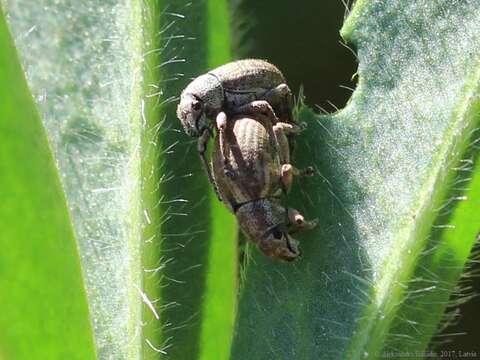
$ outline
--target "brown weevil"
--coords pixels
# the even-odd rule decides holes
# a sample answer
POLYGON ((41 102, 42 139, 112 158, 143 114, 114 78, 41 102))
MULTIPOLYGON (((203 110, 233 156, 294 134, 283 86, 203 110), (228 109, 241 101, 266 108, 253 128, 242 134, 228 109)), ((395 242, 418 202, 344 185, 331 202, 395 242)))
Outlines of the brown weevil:
POLYGON ((292 112, 292 94, 281 72, 273 65, 264 60, 252 59, 245 59, 226 64, 197 77, 182 91, 179 104, 177 108, 177 116, 181 122, 186 133, 198 138, 198 150, 205 170, 210 181, 215 187, 206 157, 206 146, 212 134, 212 128, 216 127, 220 138, 224 138, 224 127, 230 117, 246 112, 244 106, 249 107, 252 101, 264 100, 264 106, 271 107, 273 111, 282 122, 293 123, 292 112))
POLYGON ((300 255, 297 241, 290 236, 291 232, 303 228, 311 229, 316 225, 316 221, 306 221, 298 211, 292 208, 287 208, 281 204, 282 194, 289 192, 294 175, 314 175, 311 167, 304 170, 298 170, 290 164, 290 153, 286 134, 300 131, 299 126, 279 121, 273 112, 260 101, 254 101, 246 113, 232 117, 224 126, 224 138, 217 136, 212 157, 213 174, 219 195, 230 211, 235 214, 241 229, 250 240, 256 243, 265 255, 287 261, 292 261, 300 255))

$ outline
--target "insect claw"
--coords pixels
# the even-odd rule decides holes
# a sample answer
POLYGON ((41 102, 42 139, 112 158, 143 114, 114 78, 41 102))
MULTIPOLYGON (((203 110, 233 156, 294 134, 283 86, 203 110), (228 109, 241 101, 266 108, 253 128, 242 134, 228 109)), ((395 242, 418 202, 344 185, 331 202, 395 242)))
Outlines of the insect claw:
POLYGON ((308 168, 303 169, 300 173, 301 176, 313 176, 315 175, 315 171, 313 167, 311 166, 306 167, 308 168))
POLYGON ((316 218, 309 221, 306 221, 304 225, 304 228, 309 230, 315 228, 318 224, 318 218, 316 218))

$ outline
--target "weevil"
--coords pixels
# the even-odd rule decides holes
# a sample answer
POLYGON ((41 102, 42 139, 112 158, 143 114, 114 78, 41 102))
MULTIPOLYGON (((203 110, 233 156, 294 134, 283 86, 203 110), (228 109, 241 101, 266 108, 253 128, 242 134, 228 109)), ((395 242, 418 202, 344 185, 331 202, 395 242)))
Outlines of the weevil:
POLYGON ((287 134, 301 131, 296 125, 277 121, 273 113, 257 111, 255 101, 252 108, 253 113, 239 115, 232 118, 225 124, 225 138, 216 137, 215 146, 212 156, 213 175, 220 197, 230 211, 234 213, 241 229, 250 240, 256 243, 265 255, 287 261, 292 261, 300 255, 297 241, 289 235, 294 231, 303 228, 311 229, 316 225, 316 221, 307 221, 296 209, 284 207, 281 203, 281 197, 290 190, 294 175, 314 175, 311 167, 300 171, 290 164, 290 155, 287 134), (229 160, 225 161, 225 153, 229 160))
POLYGON ((263 100, 263 107, 271 107, 273 111, 280 120, 287 123, 294 123, 292 115, 292 94, 281 72, 273 65, 264 60, 254 59, 247 59, 228 63, 193 79, 182 92, 177 110, 177 116, 181 122, 186 133, 194 137, 198 137, 198 148, 203 166, 211 183, 214 184, 206 156, 207 143, 212 135, 212 128, 216 127, 220 138, 224 138, 224 129, 229 117, 245 112, 245 106, 249 107, 252 101, 263 100))

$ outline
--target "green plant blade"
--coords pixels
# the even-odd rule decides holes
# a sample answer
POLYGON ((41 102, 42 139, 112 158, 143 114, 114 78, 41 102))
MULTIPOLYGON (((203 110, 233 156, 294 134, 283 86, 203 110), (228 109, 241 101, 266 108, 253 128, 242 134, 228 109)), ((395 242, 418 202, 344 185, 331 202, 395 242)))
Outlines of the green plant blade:
POLYGON ((142 68, 142 16, 140 2, 114 1, 90 1, 86 2, 68 1, 54 2, 45 0, 35 1, 3 1, 11 30, 33 94, 36 100, 57 160, 80 251, 99 358, 134 359, 140 355, 141 305, 141 281, 140 246, 141 242, 140 171, 139 149, 141 128, 142 68))
POLYGON ((45 133, 29 90, 3 15, 0 9, 0 204, 0 290, 0 359, 95 359, 95 351, 85 292, 77 249, 63 192, 45 133))
MULTIPOLYGON (((233 328, 236 303, 237 287, 237 232, 236 221, 233 215, 228 213, 224 205, 220 202, 215 194, 210 192, 212 230, 211 234, 207 275, 206 282, 206 290, 203 302, 203 313, 201 337, 201 350, 199 358, 206 360, 223 360, 229 357, 233 328)), ((228 4, 228 0, 208 0, 208 62, 209 68, 214 68, 228 62, 230 58, 230 42, 228 4)))
POLYGON ((141 335, 141 352, 139 359, 154 359, 165 352, 161 344, 162 330, 159 319, 160 309, 157 305, 161 290, 159 284, 158 272, 162 267, 163 260, 159 241, 157 241, 162 219, 162 210, 159 206, 159 201, 161 194, 159 187, 164 169, 159 166, 161 155, 158 146, 158 139, 162 123, 156 94, 159 94, 160 73, 158 68, 161 58, 158 49, 158 39, 156 34, 160 25, 161 15, 161 9, 158 1, 152 1, 143 3, 143 59, 143 84, 152 87, 144 92, 142 102, 143 124, 141 142, 141 206, 143 214, 142 221, 141 266, 143 270, 142 279, 142 287, 138 289, 143 296, 142 319, 143 324, 141 335))
POLYGON ((99 358, 157 358, 165 354, 170 358, 192 358, 212 351, 211 334, 222 327, 226 341, 222 354, 227 353, 232 324, 235 282, 235 228, 233 220, 214 199, 199 162, 194 141, 185 136, 175 115, 175 99, 191 78, 203 72, 218 59, 212 60, 211 55, 228 54, 228 43, 219 44, 207 35, 207 25, 204 20, 210 16, 226 30, 227 22, 216 15, 225 16, 225 3, 221 9, 187 1, 91 1, 87 3, 39 1, 34 3, 4 0, 11 27, 57 158, 80 248, 87 281, 87 290, 96 336, 99 358), (225 306, 225 310, 217 308, 222 300, 225 306), (217 49, 209 51, 212 43, 217 49))
POLYGON ((448 297, 462 271, 480 227, 463 204, 478 204, 476 185, 469 186, 472 176, 463 183, 452 198, 453 185, 463 168, 461 164, 468 160, 473 164, 468 171, 474 171, 477 148, 471 145, 478 123, 479 49, 479 9, 474 1, 391 1, 387 2, 363 0, 356 3, 341 33, 357 47, 359 62, 359 84, 346 108, 330 116, 318 116, 303 108, 299 118, 308 123, 308 128, 302 136, 296 158, 298 167, 314 164, 320 175, 315 179, 300 180, 291 202, 309 218, 318 217, 319 225, 315 231, 299 235, 304 251, 303 259, 294 265, 275 263, 255 253, 245 271, 232 354, 233 359, 255 358, 260 359, 344 359, 377 358, 391 351, 425 350, 447 304, 448 297), (430 302, 414 296, 421 268, 435 273, 428 278, 436 286, 422 287, 430 302), (454 216, 446 219, 439 210, 452 203, 454 216), (455 224, 455 232, 439 232, 437 227, 447 228, 455 224), (470 197, 466 202, 457 202, 465 195, 470 197), (427 307, 432 299, 437 305, 427 307), (414 326, 418 319, 423 325, 414 326))
POLYGON ((159 311, 160 325, 153 325, 157 330, 156 348, 170 359, 193 359, 216 351, 216 356, 224 357, 228 354, 233 320, 235 261, 235 225, 213 194, 200 163, 195 139, 186 136, 175 114, 178 96, 192 78, 207 71, 209 67, 217 65, 219 60, 212 57, 228 53, 228 41, 219 42, 212 38, 210 31, 211 21, 227 30, 227 19, 219 23, 222 9, 219 2, 215 4, 170 1, 161 3, 162 11, 157 32, 161 34, 154 46, 161 51, 158 69, 162 94, 150 105, 160 113, 156 117, 162 121, 157 127, 159 152, 156 168, 158 172, 156 185, 160 199, 155 209, 160 213, 153 239, 162 258, 150 267, 159 269, 145 284, 151 283, 150 288, 159 288, 155 306, 159 311), (220 331, 224 334, 223 348, 212 348, 212 334, 220 331))
MULTIPOLYGON (((469 147, 460 164, 456 175, 451 180, 451 190, 447 201, 439 211, 440 216, 436 219, 432 235, 425 247, 408 285, 407 296, 398 311, 402 315, 395 319, 388 334, 386 352, 392 352, 401 348, 403 352, 420 353, 425 351, 425 344, 438 332, 437 328, 439 323, 443 322, 442 327, 448 326, 452 319, 450 314, 443 314, 447 306, 454 310, 459 305, 475 296, 470 287, 464 285, 461 278, 467 279, 471 276, 469 258, 475 258, 475 249, 471 255, 472 246, 478 245, 478 236, 480 229, 478 211, 480 203, 480 171, 478 159, 478 148, 474 141, 469 143, 469 147)), ((477 125, 480 118, 480 107, 477 101, 476 106, 472 108, 472 116, 476 117, 477 125)), ((456 355, 467 357, 469 351, 474 350, 467 348, 459 348, 456 355)), ((435 336, 430 345, 432 353, 439 357, 439 352, 435 348, 435 336)), ((472 134, 471 139, 478 139, 478 127, 472 134)), ((444 339, 445 334, 438 334, 444 339)))
POLYGON ((205 288, 205 264, 208 260, 210 221, 209 215, 210 211, 208 184, 200 166, 195 141, 185 135, 175 113, 177 99, 183 87, 193 77, 207 68, 206 27, 202 20, 206 13, 206 5, 202 3, 189 3, 181 1, 162 1, 157 8, 160 12, 152 50, 159 53, 155 67, 158 72, 159 82, 150 84, 152 90, 145 96, 152 99, 150 108, 157 113, 156 117, 148 116, 156 145, 157 158, 150 171, 158 173, 152 184, 157 190, 157 199, 146 211, 157 216, 150 216, 153 225, 152 234, 145 244, 144 253, 155 252, 162 255, 144 268, 157 270, 145 277, 144 285, 156 292, 157 296, 148 295, 158 316, 149 311, 144 318, 149 324, 151 336, 144 353, 148 359, 164 355, 174 359, 184 359, 195 358, 199 351, 202 311, 202 298, 205 288))

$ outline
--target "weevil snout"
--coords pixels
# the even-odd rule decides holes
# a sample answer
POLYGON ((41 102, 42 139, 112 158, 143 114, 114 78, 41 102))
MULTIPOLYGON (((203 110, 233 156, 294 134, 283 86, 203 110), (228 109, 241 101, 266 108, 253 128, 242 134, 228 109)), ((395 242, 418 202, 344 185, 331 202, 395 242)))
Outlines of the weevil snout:
POLYGON ((298 241, 291 237, 288 233, 286 226, 282 224, 277 226, 266 233, 260 241, 259 246, 260 249, 265 255, 283 260, 288 262, 293 261, 298 258, 301 254, 301 252, 298 245, 298 241))
POLYGON ((186 94, 182 94, 179 105, 177 107, 177 117, 180 119, 184 129, 187 134, 193 137, 199 137, 204 130, 208 127, 205 114, 203 101, 199 99, 193 95, 188 93, 186 94))

